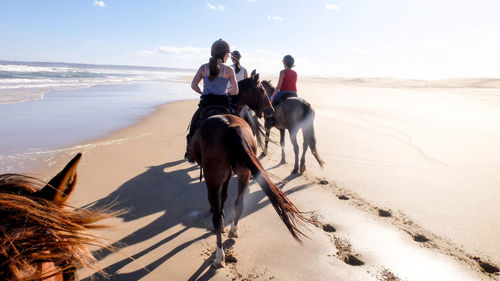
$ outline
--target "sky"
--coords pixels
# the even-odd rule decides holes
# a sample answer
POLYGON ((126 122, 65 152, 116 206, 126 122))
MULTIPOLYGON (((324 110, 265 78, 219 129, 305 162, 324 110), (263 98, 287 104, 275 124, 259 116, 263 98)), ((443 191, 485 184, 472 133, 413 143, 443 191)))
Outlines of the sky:
POLYGON ((458 77, 500 77, 500 1, 496 0, 413 0, 211 0, 207 1, 191 0, 178 1, 156 0, 0 0, 0 60, 65 62, 172 67, 195 69, 209 60, 211 44, 220 37, 242 53, 241 64, 249 70, 256 69, 262 73, 278 73, 282 66, 281 60, 286 53, 295 56, 298 75, 316 76, 422 78, 435 79, 458 77))

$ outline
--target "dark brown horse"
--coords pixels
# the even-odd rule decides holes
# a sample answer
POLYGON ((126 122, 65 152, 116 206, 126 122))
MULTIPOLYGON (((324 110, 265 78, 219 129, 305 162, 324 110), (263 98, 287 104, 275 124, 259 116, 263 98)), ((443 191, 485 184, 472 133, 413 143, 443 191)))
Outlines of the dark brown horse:
MULTIPOLYGON (((320 157, 316 148, 316 141, 314 129, 314 120, 315 114, 310 104, 302 98, 292 97, 281 102, 274 113, 274 122, 270 122, 271 118, 266 118, 265 126, 266 130, 266 137, 264 149, 260 157, 267 155, 267 150, 269 139, 270 130, 272 126, 276 127, 280 132, 281 158, 281 163, 286 163, 284 148, 285 144, 284 140, 285 130, 289 130, 290 139, 293 146, 295 157, 294 167, 291 174, 296 174, 299 172, 298 159, 299 147, 297 141, 297 134, 300 128, 302 129, 303 139, 303 150, 300 163, 300 172, 302 173, 306 170, 305 161, 305 154, 310 146, 312 153, 321 167, 323 167, 324 162, 320 157)), ((269 95, 273 93, 275 89, 269 81, 263 80, 261 83, 269 95)))
POLYGON ((249 124, 258 143, 261 147, 261 139, 264 134, 264 129, 258 121, 258 118, 265 117, 271 117, 275 113, 265 89, 263 87, 259 80, 259 74, 255 74, 255 70, 254 70, 251 77, 242 80, 238 83, 239 89, 239 93, 236 99, 236 105, 235 112, 249 124))
MULTIPOLYGON (((213 226, 217 236, 217 248, 213 266, 218 267, 224 266, 224 252, 222 247, 223 207, 228 195, 228 185, 234 171, 238 178, 238 193, 235 203, 235 216, 229 233, 229 237, 238 237, 238 221, 243 211, 243 197, 251 175, 261 187, 278 214, 294 238, 300 241, 300 235, 304 235, 297 227, 297 223, 308 221, 279 188, 272 183, 256 156, 257 146, 252 130, 244 120, 237 116, 226 114, 218 114, 210 117, 204 121, 193 137, 191 144, 192 155, 198 164, 202 167, 208 192, 208 198, 211 206, 213 226)), ((258 113, 269 112, 261 106, 251 102, 266 98, 272 113, 272 108, 267 97, 258 80, 258 76, 240 81, 242 83, 240 95, 239 105, 246 104, 258 113), (245 95, 264 95, 261 97, 249 98, 245 95), (244 85, 249 82, 250 88, 244 85)))
POLYGON ((102 227, 94 223, 109 216, 97 211, 81 210, 76 210, 65 208, 67 199, 75 187, 77 177, 76 168, 81 157, 80 152, 62 171, 46 184, 34 178, 16 174, 6 174, 0 175, 0 280, 76 280, 76 270, 81 267, 90 266, 94 260, 85 245, 96 245, 97 236, 91 234, 88 230, 102 227))

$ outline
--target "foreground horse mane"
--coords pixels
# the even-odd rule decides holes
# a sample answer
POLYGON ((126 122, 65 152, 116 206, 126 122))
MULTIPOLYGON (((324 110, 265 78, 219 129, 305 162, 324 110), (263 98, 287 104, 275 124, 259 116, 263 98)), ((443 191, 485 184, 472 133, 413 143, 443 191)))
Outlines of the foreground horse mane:
POLYGON ((95 224, 99 220, 113 216, 115 214, 105 214, 103 210, 91 210, 70 208, 66 205, 59 205, 34 194, 47 184, 35 178, 18 174, 5 174, 0 176, 0 280, 35 280, 50 277, 68 269, 84 267, 95 267, 91 265, 95 260, 85 246, 92 245, 105 246, 104 242, 100 242, 98 237, 87 230, 104 228, 106 226, 95 224), (53 262, 57 269, 42 274, 40 267, 44 262, 53 262))

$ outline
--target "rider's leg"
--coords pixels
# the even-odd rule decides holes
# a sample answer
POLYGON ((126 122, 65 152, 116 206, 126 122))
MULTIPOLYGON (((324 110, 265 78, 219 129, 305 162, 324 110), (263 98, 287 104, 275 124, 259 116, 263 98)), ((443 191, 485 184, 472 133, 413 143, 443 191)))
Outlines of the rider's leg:
POLYGON ((187 144, 186 149, 185 158, 188 162, 193 163, 194 161, 191 154, 190 148, 190 144, 191 140, 199 126, 200 113, 200 109, 198 108, 196 112, 194 114, 191 121, 188 135, 186 136, 187 144))

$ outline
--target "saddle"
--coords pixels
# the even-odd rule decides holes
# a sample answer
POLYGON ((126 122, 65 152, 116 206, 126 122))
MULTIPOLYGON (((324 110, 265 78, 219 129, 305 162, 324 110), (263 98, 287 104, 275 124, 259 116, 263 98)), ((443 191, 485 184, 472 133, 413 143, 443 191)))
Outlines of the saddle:
POLYGON ((194 135, 197 129, 201 126, 202 122, 212 116, 220 114, 233 114, 233 110, 228 97, 226 96, 208 95, 203 95, 199 104, 199 107, 196 112, 195 112, 189 125, 189 132, 187 136, 187 147, 185 157, 185 159, 192 163, 194 162, 189 150, 189 146, 191 139, 194 135))
POLYGON ((203 121, 204 121, 210 117, 215 115, 224 114, 231 114, 231 110, 226 107, 221 105, 210 105, 200 109, 199 116, 198 120, 196 120, 198 124, 196 124, 198 128, 199 127, 203 121))
POLYGON ((279 99, 278 99, 272 103, 274 109, 277 110, 277 109, 282 102, 289 98, 296 97, 298 97, 297 93, 293 92, 286 92, 282 94, 279 99))

